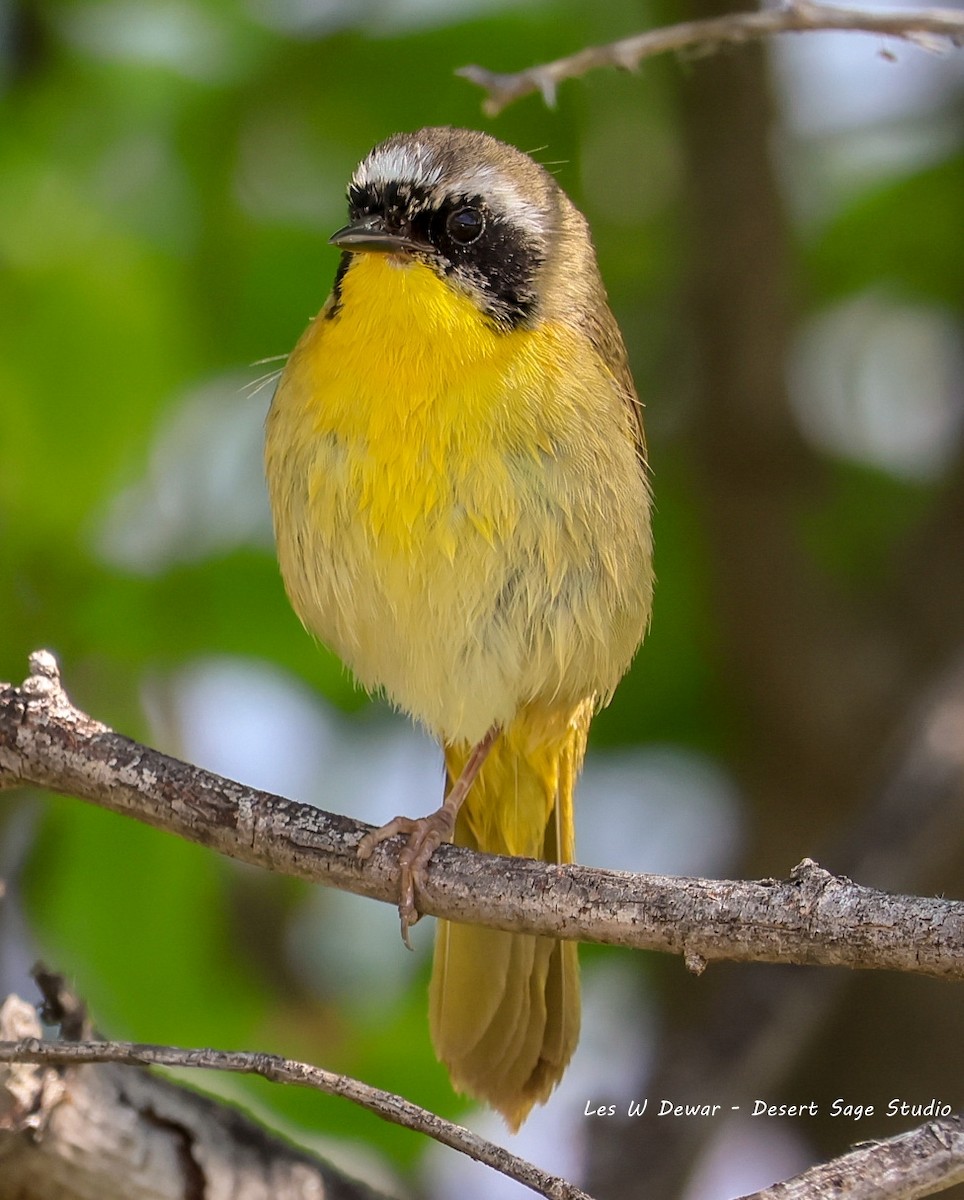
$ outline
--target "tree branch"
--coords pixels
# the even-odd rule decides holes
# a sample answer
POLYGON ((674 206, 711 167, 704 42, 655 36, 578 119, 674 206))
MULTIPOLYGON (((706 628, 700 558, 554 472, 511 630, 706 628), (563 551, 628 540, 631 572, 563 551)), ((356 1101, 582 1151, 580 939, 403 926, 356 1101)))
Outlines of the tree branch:
MULTIPOLYGON (((807 859, 784 881, 723 881, 644 875, 483 855, 446 845, 435 853, 419 896, 420 911, 444 918, 508 930, 681 954, 696 973, 712 960, 761 961, 900 970, 947 978, 964 978, 964 901, 894 896, 833 876, 807 859)), ((56 661, 47 651, 31 655, 32 676, 19 688, 0 684, 0 788, 28 783, 80 797, 250 864, 395 904, 398 894, 397 843, 380 847, 364 865, 354 852, 368 825, 244 786, 184 763, 117 734, 74 707, 63 690, 56 661)))
MULTIPOLYGON (((175 1068, 200 1068, 259 1075, 271 1081, 304 1086, 349 1099, 389 1121, 417 1130, 490 1166, 552 1200, 592 1200, 585 1192, 463 1129, 392 1094, 306 1064, 266 1054, 178 1048, 111 1041, 78 1043, 31 1038, 0 1042, 0 1063, 38 1064, 49 1067, 107 1063, 175 1068)), ((814 1200, 831 1195, 846 1195, 849 1200, 914 1200, 964 1181, 964 1118, 958 1115, 935 1120, 889 1140, 862 1145, 848 1154, 751 1195, 741 1200, 814 1200)), ((12 997, 3 1006, 8 1013, 12 997)))
POLYGON ((964 13, 948 9, 928 9, 878 13, 812 3, 808 0, 796 0, 778 8, 685 22, 635 35, 601 46, 585 48, 575 54, 516 73, 501 74, 472 64, 455 72, 487 91, 482 110, 492 118, 517 99, 535 92, 541 93, 546 105, 553 106, 558 83, 604 66, 635 70, 643 60, 671 51, 696 50, 708 54, 724 44, 742 44, 777 34, 826 31, 862 32, 899 38, 929 50, 964 44, 964 13))
POLYGON ((931 1121, 913 1130, 884 1141, 868 1143, 837 1159, 810 1169, 800 1175, 744 1197, 740 1200, 817 1200, 831 1196, 857 1200, 913 1200, 936 1193, 964 1181, 964 1116, 954 1115, 943 1119, 931 1121))
POLYGON ((424 1134, 484 1164, 552 1200, 592 1200, 585 1192, 468 1130, 442 1118, 390 1092, 368 1086, 355 1079, 272 1054, 183 1048, 114 1041, 48 1041, 30 1037, 15 1041, 0 1041, 0 1063, 26 1063, 56 1066, 115 1063, 130 1066, 205 1069, 260 1076, 272 1082, 305 1087, 347 1099, 387 1121, 424 1134))
MULTIPOLYGON (((386 1200, 386 1196, 267 1130, 231 1106, 147 1072, 111 1065, 74 1067, 67 1073, 49 1065, 28 1065, 23 1058, 9 1058, 10 1066, 0 1066, 0 1195, 26 1200, 98 1196, 99 1200, 182 1200, 190 1196, 243 1196, 248 1200, 386 1200)), ((42 1029, 34 1006, 11 994, 0 1005, 0 1039, 8 1046, 39 1038, 42 1029)))

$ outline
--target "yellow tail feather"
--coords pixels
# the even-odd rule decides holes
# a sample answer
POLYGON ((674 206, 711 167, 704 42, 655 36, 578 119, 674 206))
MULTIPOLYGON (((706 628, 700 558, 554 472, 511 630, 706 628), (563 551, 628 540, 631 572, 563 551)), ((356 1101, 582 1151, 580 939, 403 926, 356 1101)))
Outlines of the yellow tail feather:
MULTIPOLYGON (((561 1077, 579 1040, 580 1008, 577 944, 442 921, 438 922, 429 1014, 434 1047, 458 1089, 485 1101, 501 1112, 512 1129, 518 1128, 534 1104, 545 1101, 561 1077)), ((549 711, 531 706, 497 739, 459 814, 454 843, 490 853, 530 857, 552 862, 571 862, 574 848, 573 789, 584 755, 593 702, 587 701, 568 711, 549 711)), ((472 746, 459 744, 445 747, 448 779, 457 779, 472 746)))

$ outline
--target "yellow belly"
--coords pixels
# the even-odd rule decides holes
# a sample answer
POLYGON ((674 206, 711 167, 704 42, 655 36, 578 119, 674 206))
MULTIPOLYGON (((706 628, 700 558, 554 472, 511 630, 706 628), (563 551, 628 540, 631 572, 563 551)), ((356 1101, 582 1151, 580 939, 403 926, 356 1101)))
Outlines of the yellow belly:
POLYGON ((425 267, 376 255, 356 255, 342 281, 340 305, 332 318, 320 314, 302 337, 283 375, 267 423, 266 466, 282 573, 293 605, 306 627, 338 653, 367 688, 378 689, 446 741, 475 741, 533 701, 560 708, 589 697, 608 698, 638 646, 648 616, 651 585, 647 489, 630 434, 630 418, 605 369, 581 334, 558 324, 498 333, 473 305, 425 267))

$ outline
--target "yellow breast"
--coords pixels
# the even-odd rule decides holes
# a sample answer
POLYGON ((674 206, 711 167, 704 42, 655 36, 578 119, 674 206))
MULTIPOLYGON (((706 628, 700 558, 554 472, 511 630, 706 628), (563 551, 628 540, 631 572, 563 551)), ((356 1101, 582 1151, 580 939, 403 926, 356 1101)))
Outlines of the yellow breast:
POLYGON ((536 698, 567 702, 611 692, 641 638, 649 606, 648 496, 630 436, 628 417, 604 368, 582 336, 558 324, 500 333, 472 302, 423 265, 380 254, 353 255, 337 298, 309 327, 289 361, 268 418, 266 464, 282 572, 294 607, 307 627, 336 651, 367 687, 379 689, 442 737, 473 741, 536 698))

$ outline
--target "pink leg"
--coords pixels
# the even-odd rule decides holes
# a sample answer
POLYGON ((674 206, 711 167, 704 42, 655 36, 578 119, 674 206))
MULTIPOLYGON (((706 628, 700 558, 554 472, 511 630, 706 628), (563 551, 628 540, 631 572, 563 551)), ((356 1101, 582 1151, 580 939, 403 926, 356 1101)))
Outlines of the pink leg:
POLYGON ((415 900, 415 888, 432 855, 440 844, 451 840, 460 808, 499 733, 494 726, 473 749, 461 773, 436 811, 420 819, 398 816, 383 826, 366 834, 359 843, 356 856, 363 860, 369 858, 378 844, 398 834, 406 834, 408 839, 398 857, 401 870, 399 912, 403 942, 411 949, 408 929, 420 919, 415 900))

